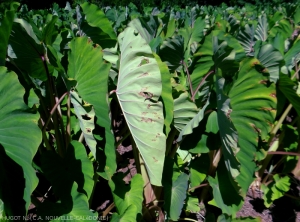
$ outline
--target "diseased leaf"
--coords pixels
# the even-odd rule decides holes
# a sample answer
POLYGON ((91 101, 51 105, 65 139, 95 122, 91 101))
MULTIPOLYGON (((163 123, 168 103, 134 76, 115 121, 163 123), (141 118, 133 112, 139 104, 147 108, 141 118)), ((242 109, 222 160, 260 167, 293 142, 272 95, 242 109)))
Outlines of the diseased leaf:
MULTIPOLYGON (((78 37, 71 41, 70 46, 71 52, 69 55, 69 61, 68 72, 69 78, 76 80, 77 84, 75 87, 82 99, 90 104, 94 107, 96 118, 96 123, 99 127, 103 127, 105 130, 105 145, 101 145, 104 150, 106 158, 105 162, 104 162, 100 155, 101 151, 98 146, 96 151, 93 155, 100 164, 106 163, 105 164, 105 170, 101 167, 97 170, 105 179, 110 179, 116 170, 116 153, 115 155, 114 137, 111 131, 111 121, 109 117, 108 94, 108 77, 110 68, 109 64, 105 63, 102 57, 103 55, 100 48, 94 48, 92 44, 89 41, 87 37, 78 37)), ((95 137, 95 131, 94 133, 94 139, 95 137)))
POLYGON ((164 120, 162 103, 157 99, 160 97, 162 90, 161 76, 159 66, 155 59, 149 46, 137 31, 130 27, 120 34, 118 38, 120 46, 120 64, 118 82, 116 93, 122 110, 128 126, 134 140, 145 162, 151 183, 160 187, 164 161, 164 157, 166 146, 166 137, 163 132, 164 120))

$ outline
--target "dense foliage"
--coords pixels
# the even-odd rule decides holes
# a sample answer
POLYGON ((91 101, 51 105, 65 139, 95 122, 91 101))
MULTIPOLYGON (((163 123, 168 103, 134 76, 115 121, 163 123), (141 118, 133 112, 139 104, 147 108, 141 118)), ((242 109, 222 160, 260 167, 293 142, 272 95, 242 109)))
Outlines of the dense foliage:
MULTIPOLYGON (((262 190, 265 207, 287 193, 300 175, 300 163, 298 155, 300 100, 299 96, 300 26, 300 6, 292 3, 266 7, 262 4, 240 7, 214 6, 175 7, 163 9, 144 7, 142 14, 135 5, 100 8, 93 4, 85 2, 73 8, 69 3, 62 9, 56 3, 49 10, 30 10, 24 5, 13 3, 1 14, 0 27, 1 44, 0 53, 0 220, 4 221, 20 216, 19 220, 25 220, 31 202, 37 207, 36 216, 42 220, 64 221, 65 217, 87 221, 87 217, 96 221, 97 216, 106 216, 115 207, 110 221, 177 221, 181 217, 192 217, 193 213, 203 216, 208 221, 238 221, 236 214, 242 206, 249 188, 262 190), (115 203, 100 213, 91 208, 95 188, 101 177, 107 180, 115 203), (117 150, 126 144, 131 146, 137 174, 130 176, 130 181, 123 181, 129 174, 118 169, 131 164, 117 150), (43 202, 38 198, 38 176, 49 181, 53 198, 43 197, 43 202), (220 208, 221 215, 213 214, 212 207, 220 208), (296 113, 293 117, 289 116, 290 111, 296 113)), ((259 218, 248 218, 247 221, 259 221, 259 218)))

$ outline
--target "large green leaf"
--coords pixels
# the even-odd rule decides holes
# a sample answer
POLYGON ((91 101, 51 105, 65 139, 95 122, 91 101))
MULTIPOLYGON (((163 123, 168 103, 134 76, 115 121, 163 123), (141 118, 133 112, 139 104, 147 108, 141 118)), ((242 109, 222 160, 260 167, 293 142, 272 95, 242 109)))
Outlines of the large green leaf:
POLYGON ((12 72, 7 72, 7 68, 0 66, 0 93, 1 97, 0 104, 0 159, 0 197, 4 203, 6 214, 10 216, 21 215, 25 216, 28 208, 31 202, 30 196, 38 184, 38 180, 35 171, 32 166, 32 161, 42 140, 41 132, 36 124, 40 116, 28 112, 28 108, 23 101, 24 89, 19 83, 17 75, 12 72))
POLYGON ((110 22, 102 10, 97 7, 96 5, 86 2, 80 5, 82 6, 83 12, 86 16, 86 21, 84 21, 81 25, 81 29, 84 33, 86 35, 91 38, 93 42, 98 44, 103 48, 111 48, 115 46, 116 44, 116 35, 114 31, 110 22))
POLYGON ((89 200, 93 189, 94 184, 93 175, 94 177, 93 167, 92 163, 87 156, 85 148, 82 144, 76 141, 72 141, 68 147, 67 152, 65 158, 61 158, 56 152, 52 151, 45 151, 42 155, 42 169, 45 174, 47 179, 51 182, 55 194, 60 198, 63 203, 68 200, 72 186, 75 180, 78 185, 78 192, 82 193, 86 195, 89 200))
POLYGON ((116 35, 112 27, 110 22, 107 18, 103 11, 96 6, 96 5, 88 3, 89 2, 84 2, 81 6, 86 17, 87 22, 93 27, 96 27, 100 29, 109 36, 112 40, 116 39, 116 35))
POLYGON ((218 167, 215 178, 210 177, 209 175, 208 180, 208 181, 213 191, 213 199, 209 202, 208 203, 212 205, 220 208, 224 214, 231 215, 234 219, 238 210, 239 210, 243 203, 243 198, 237 193, 236 188, 228 178, 227 167, 223 158, 221 158, 218 167))
POLYGON ((12 28, 15 12, 17 9, 19 5, 18 3, 14 2, 11 5, 11 9, 6 11, 3 15, 3 17, 0 21, 0 34, 2 41, 0 45, 0 66, 4 65, 5 63, 6 56, 7 52, 7 47, 9 39, 9 36, 12 28))
POLYGON ((130 181, 130 186, 125 184, 123 180, 124 174, 118 173, 120 174, 115 175, 109 183, 112 191, 114 202, 116 206, 118 214, 114 213, 113 218, 119 218, 126 217, 130 221, 138 221, 138 218, 141 216, 142 212, 143 190, 144 182, 142 177, 140 174, 136 174, 130 181))
MULTIPOLYGON (((259 159, 258 152, 260 148, 259 145, 259 141, 266 141, 276 115, 276 102, 277 102, 275 85, 268 82, 268 74, 263 72, 265 71, 257 59, 247 59, 241 63, 240 69, 235 81, 228 95, 230 99, 231 112, 227 113, 227 118, 231 120, 238 133, 238 147, 239 151, 237 152, 236 157, 241 166, 240 167, 240 173, 237 180, 242 189, 242 194, 245 195, 249 186, 253 180, 253 176, 256 166, 257 165, 253 162, 254 158, 259 159)), ((218 125, 222 128, 221 124, 218 125)))
POLYGON ((42 80, 46 80, 47 76, 45 66, 46 59, 44 53, 45 50, 33 32, 32 28, 29 23, 19 18, 13 25, 9 41, 10 47, 8 51, 9 57, 13 59, 14 62, 17 66, 22 72, 26 73, 32 77, 42 80))
POLYGON ((116 153, 115 155, 114 137, 111 131, 111 127, 109 115, 108 96, 107 88, 110 65, 104 62, 102 56, 104 55, 99 47, 94 48, 92 44, 89 41, 87 37, 81 37, 73 40, 70 44, 71 53, 69 55, 69 60, 68 73, 69 77, 77 81, 76 89, 83 100, 94 106, 96 117, 96 123, 99 127, 103 127, 105 129, 105 144, 100 144, 104 149, 106 160, 101 159, 101 151, 97 145, 96 153, 93 153, 100 165, 105 163, 105 169, 106 177, 102 168, 98 169, 99 173, 107 179, 108 179, 113 175, 116 170, 116 153))
POLYGON ((124 32, 119 35, 120 51, 121 51, 120 60, 120 64, 118 82, 116 93, 122 110, 128 126, 134 140, 145 162, 148 173, 152 184, 160 186, 164 161, 164 157, 166 145, 166 137, 163 132, 164 122, 162 103, 157 99, 160 97, 162 90, 161 76, 159 67, 155 59, 149 46, 137 31, 129 26, 124 32))

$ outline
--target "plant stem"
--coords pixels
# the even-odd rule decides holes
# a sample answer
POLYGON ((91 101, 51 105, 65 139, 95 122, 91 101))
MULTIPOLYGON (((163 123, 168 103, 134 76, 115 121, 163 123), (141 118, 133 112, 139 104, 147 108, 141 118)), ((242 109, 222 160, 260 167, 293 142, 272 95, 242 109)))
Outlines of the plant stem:
POLYGON ((292 108, 293 107, 292 104, 289 104, 289 105, 284 112, 278 121, 278 122, 272 130, 271 133, 271 137, 269 141, 271 141, 274 137, 279 129, 281 125, 292 108))
MULTIPOLYGON (((44 55, 42 56, 41 56, 44 65, 48 80, 48 84, 50 95, 51 106, 53 107, 58 103, 54 101, 56 96, 55 93, 55 86, 51 75, 50 74, 45 57, 44 55)), ((63 154, 63 146, 62 139, 59 128, 59 124, 56 111, 52 114, 53 116, 53 120, 55 131, 55 136, 57 147, 58 153, 61 157, 65 156, 63 154)), ((46 122, 45 127, 47 126, 50 120, 49 117, 47 123, 46 122)), ((57 105, 54 110, 55 111, 57 107, 57 105)))
POLYGON ((102 214, 102 216, 107 216, 107 215, 115 206, 114 202, 111 204, 110 204, 102 214))
POLYGON ((203 78, 192 95, 192 101, 196 100, 195 99, 195 96, 196 94, 204 83, 204 82, 208 77, 210 75, 214 73, 214 70, 213 70, 209 72, 208 72, 203 78))
POLYGON ((207 183, 204 184, 201 184, 196 186, 189 189, 188 188, 188 192, 194 191, 196 189, 210 185, 207 183))
POLYGON ((45 132, 48 125, 53 115, 54 115, 57 108, 60 103, 68 93, 67 91, 66 94, 65 92, 53 107, 50 113, 50 115, 45 124, 43 128, 43 132, 45 132))
MULTIPOLYGON (((187 74, 190 87, 191 97, 193 94, 193 89, 191 79, 190 74, 188 70, 188 69, 187 65, 184 61, 183 59, 181 62, 184 66, 187 74)), ((193 101, 194 103, 194 100, 193 101)))
POLYGON ((169 155, 170 152, 174 141, 174 139, 178 132, 176 128, 173 125, 171 129, 171 130, 167 138, 166 145, 166 151, 165 155, 169 155))
POLYGON ((67 119, 66 134, 66 150, 68 146, 71 141, 71 98, 70 94, 68 94, 67 107, 67 119))
POLYGON ((268 155, 275 155, 273 154, 281 155, 285 155, 296 156, 300 156, 300 153, 291 152, 281 151, 272 151, 268 152, 268 155))

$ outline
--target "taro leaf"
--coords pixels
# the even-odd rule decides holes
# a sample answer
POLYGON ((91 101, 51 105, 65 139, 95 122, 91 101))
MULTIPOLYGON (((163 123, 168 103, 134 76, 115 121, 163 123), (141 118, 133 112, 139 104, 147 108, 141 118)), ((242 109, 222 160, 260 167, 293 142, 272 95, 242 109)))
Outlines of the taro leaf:
POLYGON ((210 159, 208 155, 209 154, 201 154, 201 156, 196 158, 192 160, 189 166, 190 170, 190 180, 191 184, 190 184, 192 188, 197 186, 201 184, 205 179, 208 174, 208 172, 210 165, 210 159))
POLYGON ((217 101, 218 117, 218 122, 222 144, 222 154, 223 154, 226 167, 231 178, 235 179, 239 174, 239 164, 237 158, 236 160, 236 155, 239 150, 238 145, 238 133, 233 124, 230 117, 232 110, 230 103, 230 98, 224 94, 223 88, 224 90, 225 79, 218 75, 216 83, 217 101))
POLYGON ((81 29, 84 33, 86 35, 91 38, 93 42, 98 44, 103 48, 110 48, 115 47, 116 43, 116 35, 112 27, 110 22, 105 15, 103 11, 96 6, 96 5, 85 2, 81 6, 83 10, 83 12, 86 16, 86 21, 84 21, 81 25, 81 29))
POLYGON ((52 44, 55 40, 58 34, 58 30, 57 32, 55 25, 58 18, 57 16, 53 16, 50 22, 43 28, 42 39, 42 40, 45 44, 46 45, 52 45, 52 44))
POLYGON ((19 83, 17 75, 12 72, 7 72, 6 67, 0 66, 0 93, 1 97, 0 104, 0 164, 1 162, 0 171, 0 198, 4 203, 7 216, 25 216, 31 201, 30 196, 38 184, 38 180, 34 169, 32 166, 32 161, 42 140, 41 132, 37 125, 39 115, 33 114, 28 111, 28 108, 23 101, 24 89, 19 83))
POLYGON ((165 206, 169 206, 165 208, 167 209, 166 210, 170 219, 174 221, 178 220, 182 210, 184 203, 185 198, 186 200, 186 194, 188 186, 188 180, 189 176, 185 173, 181 173, 178 177, 173 179, 171 184, 165 185, 165 197, 170 197, 166 199, 165 200, 165 206))
MULTIPOLYGON (((298 130, 296 129, 291 125, 283 125, 282 128, 282 130, 284 134, 281 144, 285 151, 290 152, 297 152, 298 143, 299 135, 298 130)), ((283 174, 287 174, 294 170, 295 168, 299 158, 298 156, 287 156, 285 160, 284 161, 284 167, 282 171, 283 174)))
POLYGON ((86 15, 86 19, 89 25, 93 27, 96 27, 100 29, 105 33, 113 40, 117 39, 116 38, 116 35, 112 27, 110 22, 107 18, 103 11, 96 6, 96 5, 88 3, 89 2, 84 2, 81 6, 84 14, 86 15))
POLYGON ((61 158, 56 152, 52 151, 47 151, 42 154, 42 169, 45 174, 47 179, 51 182, 55 194, 63 201, 68 199, 69 192, 71 188, 74 181, 78 184, 78 191, 86 195, 89 200, 93 189, 94 182, 93 177, 93 167, 92 163, 87 156, 84 145, 76 141, 72 141, 68 147, 67 152, 65 158, 61 158))
POLYGON ((200 211, 199 201, 197 197, 195 197, 188 195, 185 202, 185 210, 190 212, 197 213, 200 211))
POLYGON ((265 44, 258 48, 260 49, 255 51, 255 56, 265 68, 266 68, 270 75, 270 81, 276 83, 279 78, 279 75, 281 67, 284 63, 282 54, 278 51, 270 44, 265 44))
POLYGON ((140 34, 145 40, 148 44, 150 43, 152 39, 156 37, 157 31, 159 24, 159 23, 157 19, 158 18, 151 15, 148 17, 143 17, 137 18, 131 21, 128 25, 128 27, 131 27, 139 32, 140 34))
POLYGON ((255 32, 255 36, 256 40, 266 41, 268 37, 268 25, 267 16, 265 14, 258 16, 258 24, 255 32))
POLYGON ((207 153, 211 150, 217 150, 221 145, 220 136, 218 132, 219 132, 218 120, 216 111, 213 111, 207 116, 203 119, 197 128, 193 129, 193 133, 185 137, 180 146, 181 149, 187 150, 191 153, 196 153, 194 154, 203 153, 207 153))
POLYGON ((221 159, 218 166, 215 178, 208 176, 208 181, 213 191, 213 199, 209 202, 208 203, 221 209, 223 214, 231 215, 234 218, 237 212, 243 204, 243 199, 238 193, 235 186, 234 187, 230 179, 228 179, 228 173, 225 164, 224 158, 221 158, 221 159))
POLYGON ((35 35, 32 30, 31 26, 24 20, 18 19, 13 25, 9 41, 11 47, 8 51, 9 58, 12 58, 14 62, 17 66, 22 72, 27 73, 32 77, 43 81, 47 79, 47 77, 44 64, 45 60, 44 53, 44 49, 42 45, 37 43, 38 41, 35 35))
POLYGON ((283 196, 285 192, 287 192, 290 188, 291 183, 290 178, 289 176, 285 176, 281 178, 280 178, 278 174, 273 175, 274 181, 268 185, 267 186, 263 184, 261 186, 264 193, 263 197, 265 206, 268 208, 269 208, 274 200, 278 199, 283 196))
POLYGON ((180 65, 181 67, 181 62, 184 58, 184 40, 182 36, 174 36, 174 37, 166 39, 164 41, 161 46, 159 53, 161 60, 167 64, 171 72, 174 72, 180 65))
POLYGON ((68 197, 63 201, 54 203, 46 200, 37 208, 37 212, 38 218, 42 218, 45 220, 48 218, 54 218, 50 221, 62 222, 66 221, 74 221, 72 222, 81 221, 89 221, 94 222, 98 221, 98 216, 97 212, 93 213, 89 208, 89 204, 88 199, 86 195, 78 192, 79 185, 74 181, 69 187, 67 191, 66 190, 68 197))
POLYGON ((113 213, 112 221, 116 220, 117 221, 138 221, 138 219, 142 213, 143 190, 144 182, 142 176, 139 174, 134 175, 130 182, 130 186, 125 184, 123 180, 124 175, 120 173, 114 176, 110 182, 109 180, 109 185, 111 188, 115 205, 117 209, 117 213, 113 213))
POLYGON ((159 67, 161 73, 162 85, 162 91, 161 95, 163 104, 165 118, 164 119, 164 132, 167 137, 171 129, 171 125, 173 120, 173 114, 174 104, 172 96, 171 76, 168 69, 167 65, 161 61, 161 59, 155 53, 154 55, 156 60, 159 67))
MULTIPOLYGON (((295 64, 299 62, 300 60, 300 49, 299 51, 300 46, 300 42, 298 39, 298 41, 293 44, 293 45, 289 50, 284 56, 285 64, 288 70, 289 71, 290 71, 294 68, 295 64)), ((281 71, 287 74, 287 72, 283 70, 281 71)))
POLYGON ((122 110, 128 126, 134 140, 145 162, 151 183, 160 187, 164 160, 164 156, 166 145, 166 137, 163 132, 164 122, 162 102, 158 101, 162 91, 162 83, 160 71, 158 64, 155 59, 149 46, 137 31, 130 27, 120 34, 118 38, 120 46, 120 64, 118 82, 116 93, 122 110))
POLYGON ((177 139, 178 142, 182 140, 183 136, 187 135, 192 133, 194 128, 198 127, 200 122, 201 122, 204 117, 206 109, 207 108, 209 104, 209 100, 208 100, 202 109, 199 111, 197 115, 195 115, 193 119, 186 124, 182 130, 181 130, 179 135, 177 139))
MULTIPOLYGON (((253 175, 256 168, 256 164, 253 161, 259 150, 259 141, 266 141, 276 115, 276 102, 277 102, 275 85, 268 82, 267 73, 262 72, 263 68, 257 59, 246 59, 241 64, 239 72, 235 81, 228 95, 230 99, 230 103, 232 112, 227 112, 227 118, 231 120, 238 133, 238 138, 239 152, 235 155, 240 164, 240 173, 236 180, 241 187, 242 195, 245 195, 249 186, 253 180, 253 175)), ((220 128, 224 127, 219 123, 220 128)))
POLYGON ((186 92, 183 93, 182 92, 178 98, 174 99, 174 125, 175 127, 179 132, 184 129, 185 126, 190 123, 191 120, 197 115, 198 111, 197 107, 196 106, 188 97, 188 93, 186 92))
POLYGON ((293 31, 293 27, 290 21, 286 19, 281 19, 283 20, 277 21, 275 26, 272 27, 269 31, 269 38, 275 37, 277 33, 282 33, 285 39, 289 38, 292 35, 293 31))
POLYGON ((11 5, 11 9, 6 11, 2 16, 4 17, 0 20, 0 34, 1 38, 0 51, 0 66, 4 65, 5 63, 6 56, 7 52, 7 47, 11 30, 12 29, 15 12, 19 6, 19 3, 13 2, 11 5))
POLYGON ((189 27, 181 28, 183 29, 179 30, 179 35, 182 35, 184 38, 184 46, 185 54, 184 58, 187 59, 195 52, 191 49, 192 45, 192 44, 196 43, 196 48, 204 35, 204 31, 206 26, 205 19, 198 17, 196 20, 193 28, 189 27))
POLYGON ((293 106, 299 115, 300 115, 300 98, 297 94, 296 92, 298 85, 287 76, 287 75, 280 73, 279 85, 278 83, 278 85, 280 90, 293 106))
POLYGON ((95 123, 95 112, 91 106, 85 105, 84 105, 82 100, 75 91, 70 91, 71 97, 71 102, 73 105, 77 118, 79 121, 80 126, 81 130, 83 133, 85 141, 89 147, 94 157, 95 155, 96 157, 96 148, 97 142, 94 137, 92 131, 94 130, 95 126, 94 121, 95 123))
POLYGON ((237 37, 237 38, 239 42, 242 46, 244 49, 247 56, 253 56, 254 54, 254 49, 255 41, 254 37, 255 33, 255 26, 250 24, 247 24, 243 27, 242 27, 237 37))
MULTIPOLYGON (((98 168, 98 173, 105 178, 109 180, 116 170, 116 161, 114 141, 114 137, 111 131, 111 121, 109 117, 108 95, 107 88, 110 65, 104 62, 102 56, 104 55, 99 47, 94 48, 92 44, 89 41, 87 37, 80 37, 71 41, 70 46, 71 52, 69 55, 68 73, 70 78, 77 81, 76 89, 83 100, 94 106, 96 117, 96 124, 105 130, 105 149, 101 143, 103 149, 106 157, 105 174, 102 168, 98 168)), ((101 163, 102 165, 103 161, 98 155, 101 151, 95 147, 96 153, 95 159, 101 163)))

